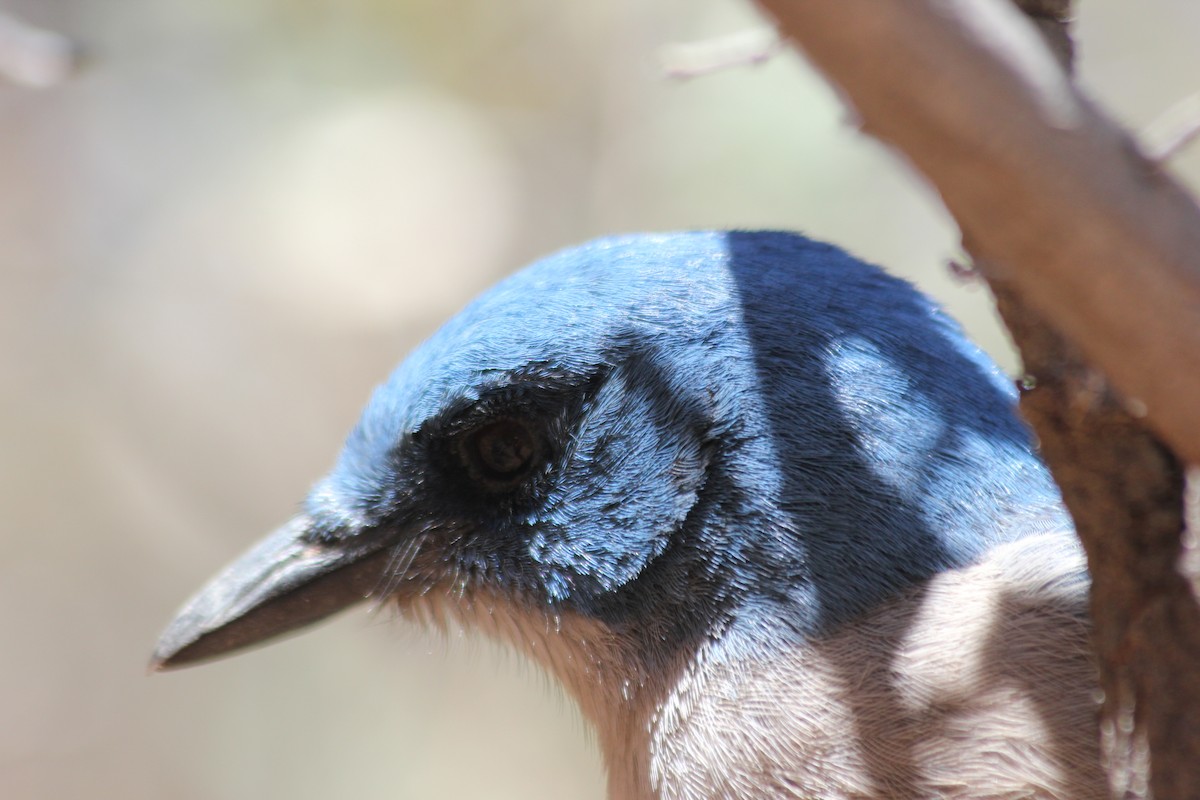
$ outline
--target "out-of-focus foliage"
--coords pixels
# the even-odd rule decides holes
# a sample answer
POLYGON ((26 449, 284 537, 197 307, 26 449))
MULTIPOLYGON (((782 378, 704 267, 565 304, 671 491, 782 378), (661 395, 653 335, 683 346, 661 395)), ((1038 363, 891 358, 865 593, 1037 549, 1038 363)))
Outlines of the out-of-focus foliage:
MULTIPOLYGON (((832 93, 794 56, 682 83, 663 81, 656 70, 659 47, 762 24, 735 0, 632 2, 332 0, 0 0, 0 9, 82 43, 88 66, 67 82, 40 91, 0 85, 0 510, 0 796, 16 798, 500 798, 600 797, 601 769, 571 705, 530 668, 474 639, 445 641, 358 611, 293 642, 200 669, 148 679, 143 666, 160 626, 200 580, 287 514, 330 461, 372 385, 418 340, 483 287, 537 254, 605 232, 716 226, 799 228, 884 264, 940 295, 984 344, 1013 366, 981 290, 956 285, 944 267, 957 245, 936 200, 887 154, 856 134, 832 93)), ((1196 88, 1200 8, 1192 0, 1094 0, 1080 5, 1083 80, 1135 128, 1196 88)), ((1200 156, 1190 152, 1174 165, 1194 186, 1200 178, 1200 156)))

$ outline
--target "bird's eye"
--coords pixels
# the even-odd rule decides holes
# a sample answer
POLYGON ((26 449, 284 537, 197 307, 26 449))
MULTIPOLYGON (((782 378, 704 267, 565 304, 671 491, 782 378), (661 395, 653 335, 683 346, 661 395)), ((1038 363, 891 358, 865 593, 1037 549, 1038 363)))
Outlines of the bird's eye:
POLYGON ((539 438, 527 424, 517 419, 503 419, 483 425, 468 434, 464 443, 464 455, 471 472, 496 488, 502 488, 515 484, 525 477, 540 460, 541 450, 539 438))

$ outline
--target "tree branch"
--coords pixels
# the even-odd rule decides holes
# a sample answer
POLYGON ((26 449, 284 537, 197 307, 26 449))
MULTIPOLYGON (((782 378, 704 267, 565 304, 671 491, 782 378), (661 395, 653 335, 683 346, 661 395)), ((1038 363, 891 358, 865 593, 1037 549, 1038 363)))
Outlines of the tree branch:
MULTIPOLYGON (((1200 403, 1200 211, 1192 199, 1074 87, 1023 15, 1001 0, 759 0, 789 35, 850 99, 868 132, 897 147, 934 183, 978 255, 1081 349, 1146 416, 1148 423, 1188 462, 1200 464, 1200 427, 1194 423, 1200 403)), ((1041 2, 1033 10, 1045 25, 1064 3, 1041 2)))
POLYGON ((1097 651, 1105 697, 1102 738, 1114 789, 1123 796, 1143 796, 1149 787, 1159 800, 1189 797, 1200 779, 1200 614, 1194 591, 1197 557, 1182 544, 1184 473, 1174 455, 1142 424, 1145 420, 1182 455, 1200 461, 1200 430, 1190 420, 1200 402, 1200 214, 1191 198, 1139 153, 1131 140, 1078 93, 1064 71, 1072 60, 1066 24, 1070 0, 1016 0, 1035 25, 1001 0, 840 0, 836 2, 759 0, 853 102, 866 129, 899 148, 933 182, 963 230, 965 244, 983 269, 1036 388, 1023 394, 1022 410, 1035 428, 1088 555, 1097 651), (1121 400, 1085 358, 1110 376, 1125 398, 1121 400))

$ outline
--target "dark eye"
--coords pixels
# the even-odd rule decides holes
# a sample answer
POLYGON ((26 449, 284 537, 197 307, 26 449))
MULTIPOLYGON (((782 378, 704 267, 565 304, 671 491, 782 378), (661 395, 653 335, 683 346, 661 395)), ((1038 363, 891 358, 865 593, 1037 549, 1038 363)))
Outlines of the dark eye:
POLYGON ((477 477, 497 488, 506 488, 520 481, 537 465, 541 457, 541 445, 539 437, 526 423, 515 419, 503 419, 480 426, 466 435, 463 454, 471 471, 477 477))

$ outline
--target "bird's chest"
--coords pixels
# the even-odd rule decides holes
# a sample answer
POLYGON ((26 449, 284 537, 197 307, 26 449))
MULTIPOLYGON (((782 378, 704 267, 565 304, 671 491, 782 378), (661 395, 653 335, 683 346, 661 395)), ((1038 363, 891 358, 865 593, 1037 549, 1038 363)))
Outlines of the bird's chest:
POLYGON ((1024 589, 992 578, 992 567, 988 563, 942 576, 824 640, 777 647, 770 655, 732 659, 704 650, 693 656, 639 724, 630 725, 629 745, 644 752, 609 758, 613 800, 700 800, 708 798, 960 798, 1090 798, 1107 797, 1107 785, 1099 765, 1095 705, 1090 696, 1094 679, 1080 597, 1050 603, 1014 602, 1024 589))

